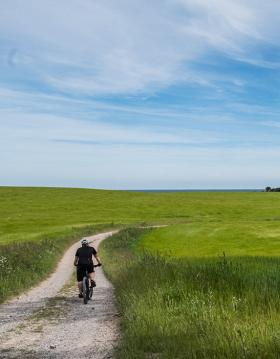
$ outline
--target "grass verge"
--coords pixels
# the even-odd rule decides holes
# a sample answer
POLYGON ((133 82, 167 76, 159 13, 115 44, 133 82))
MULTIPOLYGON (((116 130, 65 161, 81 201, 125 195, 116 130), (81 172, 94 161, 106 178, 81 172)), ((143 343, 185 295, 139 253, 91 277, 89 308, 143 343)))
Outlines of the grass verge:
POLYGON ((280 358, 280 279, 279 275, 280 261, 278 257, 254 257, 174 258, 138 252, 138 244, 147 230, 133 229, 126 229, 103 242, 101 248, 101 253, 105 266, 105 270, 115 286, 121 318, 122 338, 116 354, 117 358, 270 358, 280 358))
POLYGON ((50 236, 45 235, 36 240, 17 242, 13 242, 8 244, 0 245, 0 304, 8 298, 21 292, 35 285, 48 276, 48 275, 55 267, 65 250, 73 243, 83 236, 91 235, 99 231, 112 228, 112 225, 107 225, 91 226, 87 226, 83 228, 73 228, 67 233, 50 236))

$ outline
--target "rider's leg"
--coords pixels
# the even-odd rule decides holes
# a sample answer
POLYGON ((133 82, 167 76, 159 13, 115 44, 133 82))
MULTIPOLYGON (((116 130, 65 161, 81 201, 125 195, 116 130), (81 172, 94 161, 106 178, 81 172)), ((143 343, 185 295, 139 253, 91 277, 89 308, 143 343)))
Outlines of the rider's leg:
POLYGON ((82 292, 83 282, 81 281, 79 281, 78 284, 79 293, 81 294, 82 292))
POLYGON ((79 266, 77 266, 77 278, 79 293, 79 297, 81 297, 82 293, 83 284, 82 282, 84 273, 83 268, 82 268, 79 266))
POLYGON ((89 272, 89 276, 91 283, 91 287, 95 287, 96 286, 95 277, 95 272, 91 272, 90 274, 89 272))
POLYGON ((89 276, 91 280, 94 280, 95 278, 95 272, 91 272, 93 273, 89 273, 89 276))

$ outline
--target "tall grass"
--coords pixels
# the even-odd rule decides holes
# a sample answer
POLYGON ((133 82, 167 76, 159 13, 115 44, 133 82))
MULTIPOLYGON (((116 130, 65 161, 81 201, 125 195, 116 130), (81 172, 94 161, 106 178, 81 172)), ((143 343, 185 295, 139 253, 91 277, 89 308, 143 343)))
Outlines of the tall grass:
POLYGON ((89 235, 94 233, 98 230, 109 228, 110 225, 102 226, 89 226, 82 228, 74 228, 64 235, 42 236, 36 241, 24 241, 14 242, 0 246, 0 303, 6 299, 36 284, 46 277, 54 268, 59 259, 68 246, 83 236, 89 235))
POLYGON ((278 258, 251 257, 217 258, 191 259, 185 258, 177 259, 148 254, 135 255, 135 248, 143 233, 138 230, 126 230, 106 241, 102 246, 102 254, 104 258, 106 271, 115 285, 122 322, 123 337, 116 357, 123 358, 275 358, 280 357, 280 262, 278 258))

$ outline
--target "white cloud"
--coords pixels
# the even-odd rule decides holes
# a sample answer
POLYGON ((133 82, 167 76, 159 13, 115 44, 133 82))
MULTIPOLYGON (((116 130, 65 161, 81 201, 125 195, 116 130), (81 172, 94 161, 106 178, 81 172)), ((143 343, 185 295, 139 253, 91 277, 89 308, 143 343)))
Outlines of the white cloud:
POLYGON ((203 131, 188 129, 177 129, 171 128, 167 132, 165 128, 141 125, 139 124, 132 127, 128 127, 124 125, 104 123, 96 120, 86 121, 72 118, 39 113, 26 113, 17 111, 3 110, 0 113, 0 119, 2 143, 2 152, 8 148, 12 149, 15 145, 16 140, 21 138, 19 145, 23 150, 30 143, 34 144, 34 149, 42 143, 53 146, 58 143, 85 145, 98 144, 106 146, 111 146, 112 144, 127 145, 139 144, 146 145, 178 145, 209 144, 219 142, 219 139, 213 131, 203 131))
MULTIPOLYGON (((275 128, 280 128, 280 121, 264 121, 260 123, 264 126, 275 128)), ((279 117, 279 114, 278 115, 279 117)))
POLYGON ((279 159, 280 149, 278 145, 244 145, 223 147, 205 131, 199 133, 185 130, 183 133, 179 128, 176 132, 158 132, 150 128, 138 127, 131 129, 117 125, 83 121, 45 114, 30 114, 14 111, 2 110, 0 114, 1 137, 0 152, 2 169, 0 179, 0 185, 50 185, 110 188, 153 188, 244 187, 262 187, 273 182, 277 183, 280 173, 279 166, 275 166, 279 159), (184 147, 176 144, 184 142, 184 147))
POLYGON ((200 69, 199 64, 208 62, 207 53, 218 53, 236 60, 272 69, 279 68, 278 60, 266 56, 261 46, 278 46, 280 4, 276 1, 242 0, 117 0, 44 0, 8 0, 0 3, 0 99, 1 155, 3 162, 0 184, 25 184, 60 184, 117 187, 167 187, 222 186, 259 186, 280 175, 275 165, 280 154, 277 131, 270 129, 279 126, 277 120, 279 108, 228 101, 219 91, 226 83, 242 92, 247 80, 240 75, 222 72, 218 73, 200 69), (158 101, 156 108, 135 101, 107 102, 106 95, 154 95, 158 90, 182 81, 207 87, 208 103, 203 108, 198 102, 174 105, 158 101), (269 119, 265 124, 260 116, 269 119), (251 122, 253 115, 258 119, 251 122))
POLYGON ((278 44, 279 21, 280 5, 276 0, 264 3, 257 0, 250 0, 246 2, 239 0, 173 0, 157 1, 105 0, 90 1, 66 0, 57 1, 51 0, 40 2, 33 0, 11 0, 0 4, 0 31, 2 40, 8 41, 3 49, 8 63, 11 63, 11 51, 13 52, 12 61, 13 65, 34 71, 41 80, 61 90, 77 93, 108 94, 151 92, 179 81, 186 81, 209 84, 207 80, 189 68, 188 63, 201 56, 211 48, 244 61, 267 67, 274 66, 259 54, 251 50, 263 41, 278 44))

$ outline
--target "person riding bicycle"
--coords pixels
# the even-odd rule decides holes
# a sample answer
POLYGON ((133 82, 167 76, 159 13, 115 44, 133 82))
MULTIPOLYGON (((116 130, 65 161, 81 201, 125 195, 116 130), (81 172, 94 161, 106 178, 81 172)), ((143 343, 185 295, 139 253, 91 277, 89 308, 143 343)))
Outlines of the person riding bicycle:
POLYGON ((83 298, 82 291, 82 282, 86 272, 86 270, 89 275, 89 276, 91 283, 91 287, 95 287, 96 283, 94 279, 95 278, 95 274, 92 256, 94 256, 97 261, 98 265, 98 266, 102 266, 101 261, 97 254, 97 252, 94 247, 90 246, 89 247, 89 242, 87 238, 83 238, 81 241, 81 247, 77 249, 74 262, 74 265, 77 266, 77 277, 79 293, 79 298, 83 298))

